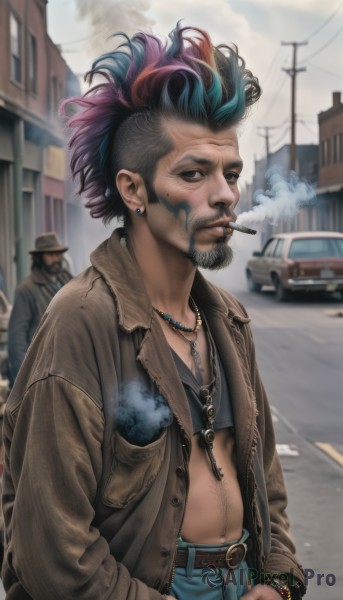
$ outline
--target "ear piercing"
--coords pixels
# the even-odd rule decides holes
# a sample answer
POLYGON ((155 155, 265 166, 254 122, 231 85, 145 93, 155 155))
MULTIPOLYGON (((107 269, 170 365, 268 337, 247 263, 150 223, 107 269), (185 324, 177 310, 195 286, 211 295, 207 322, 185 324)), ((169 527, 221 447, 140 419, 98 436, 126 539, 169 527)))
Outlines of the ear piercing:
POLYGON ((142 210, 140 208, 136 208, 135 211, 137 215, 141 215, 142 214, 142 210))

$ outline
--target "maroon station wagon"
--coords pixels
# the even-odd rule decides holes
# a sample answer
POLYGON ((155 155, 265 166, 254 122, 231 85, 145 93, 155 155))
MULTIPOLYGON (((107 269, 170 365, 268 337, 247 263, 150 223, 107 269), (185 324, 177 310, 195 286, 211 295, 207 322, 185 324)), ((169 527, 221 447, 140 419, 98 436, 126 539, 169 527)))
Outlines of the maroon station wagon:
POLYGON ((314 232, 300 232, 276 234, 266 242, 261 252, 253 252, 253 258, 248 261, 246 268, 248 287, 251 292, 259 292, 264 285, 274 285, 275 293, 277 301, 285 301, 291 292, 300 291, 310 292, 321 291, 333 293, 339 291, 343 298, 343 234, 338 232, 316 231, 314 232))

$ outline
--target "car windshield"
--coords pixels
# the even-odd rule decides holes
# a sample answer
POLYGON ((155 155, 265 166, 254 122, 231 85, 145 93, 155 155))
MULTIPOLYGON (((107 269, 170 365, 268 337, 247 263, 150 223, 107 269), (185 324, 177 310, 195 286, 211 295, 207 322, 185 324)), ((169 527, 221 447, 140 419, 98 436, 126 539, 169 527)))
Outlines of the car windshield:
POLYGON ((319 237, 317 238, 307 238, 294 240, 291 244, 289 254, 289 258, 294 259, 307 259, 326 258, 343 257, 343 239, 337 238, 329 238, 319 237))

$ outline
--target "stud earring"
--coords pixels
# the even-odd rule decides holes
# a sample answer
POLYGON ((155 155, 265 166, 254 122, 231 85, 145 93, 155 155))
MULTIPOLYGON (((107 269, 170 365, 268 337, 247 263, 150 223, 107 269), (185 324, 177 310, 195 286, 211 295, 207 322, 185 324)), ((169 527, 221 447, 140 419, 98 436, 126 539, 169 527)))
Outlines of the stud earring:
POLYGON ((137 215, 141 215, 142 214, 142 210, 140 208, 136 208, 135 212, 136 212, 137 215))

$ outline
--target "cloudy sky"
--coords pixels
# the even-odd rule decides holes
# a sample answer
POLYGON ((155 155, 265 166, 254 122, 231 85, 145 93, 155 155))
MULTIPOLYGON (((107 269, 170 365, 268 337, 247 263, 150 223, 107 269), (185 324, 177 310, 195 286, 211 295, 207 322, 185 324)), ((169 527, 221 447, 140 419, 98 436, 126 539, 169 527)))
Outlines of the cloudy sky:
POLYGON ((60 44, 64 58, 75 73, 81 76, 90 66, 94 58, 111 47, 108 37, 113 33, 120 30, 131 34, 141 29, 165 36, 181 18, 185 24, 206 28, 215 43, 236 43, 249 68, 259 77, 263 91, 261 100, 241 129, 240 136, 241 153, 245 163, 243 183, 251 180, 254 168, 254 158, 262 158, 265 152, 264 126, 275 127, 270 132, 270 150, 274 151, 290 140, 290 100, 291 78, 283 69, 292 67, 292 46, 283 46, 280 42, 308 42, 298 48, 298 66, 307 69, 297 75, 297 143, 318 143, 317 114, 331 106, 333 91, 341 91, 343 86, 343 0, 225 0, 130 0, 96 0, 48 0, 48 32, 54 43, 60 44))

